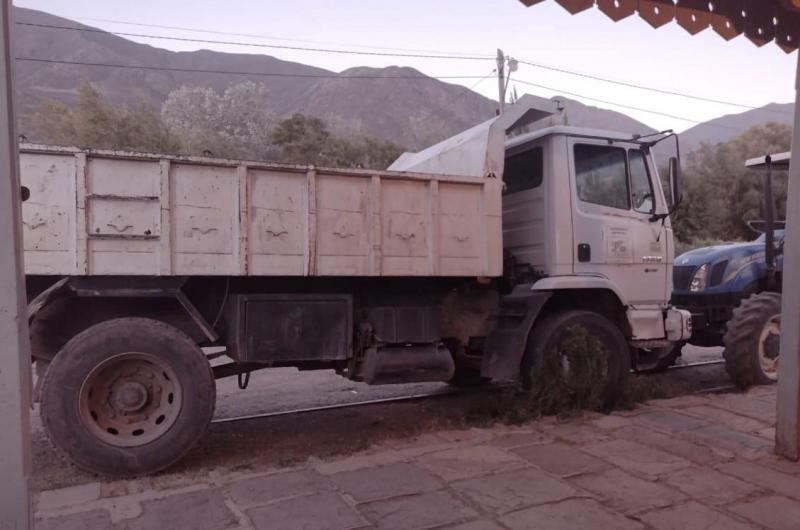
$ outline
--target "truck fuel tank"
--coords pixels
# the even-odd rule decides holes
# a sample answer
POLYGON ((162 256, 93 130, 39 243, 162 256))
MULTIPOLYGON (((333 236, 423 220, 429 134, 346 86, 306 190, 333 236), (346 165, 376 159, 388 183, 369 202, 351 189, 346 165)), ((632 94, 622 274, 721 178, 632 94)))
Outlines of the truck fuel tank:
POLYGON ((358 373, 359 379, 369 384, 394 384, 416 382, 447 382, 454 376, 455 366, 453 358, 449 350, 442 344, 435 343, 420 345, 396 345, 371 348, 367 350, 358 373))

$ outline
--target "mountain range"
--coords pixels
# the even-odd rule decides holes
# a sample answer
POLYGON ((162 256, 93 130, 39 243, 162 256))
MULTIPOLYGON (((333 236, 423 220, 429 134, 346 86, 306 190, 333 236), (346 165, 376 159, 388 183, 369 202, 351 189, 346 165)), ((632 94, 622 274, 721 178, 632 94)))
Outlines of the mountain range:
MULTIPOLYGON (((426 76, 413 68, 393 66, 382 68, 357 67, 337 72, 263 55, 227 53, 206 50, 175 52, 128 40, 74 21, 33 10, 15 7, 13 13, 15 24, 12 46, 15 57, 56 62, 17 60, 15 67, 16 94, 22 134, 28 117, 47 98, 69 103, 75 102, 79 85, 87 80, 110 102, 130 105, 144 103, 158 109, 170 92, 184 85, 209 87, 221 92, 232 83, 250 81, 263 83, 268 89, 268 100, 264 102, 279 118, 301 113, 323 119, 338 133, 355 136, 374 136, 396 142, 410 149, 419 149, 494 116, 497 106, 495 102, 462 86, 447 83, 426 76), (68 65, 64 62, 101 64, 109 66, 68 65)), ((715 143, 728 140, 749 126, 771 121, 791 123, 792 105, 770 104, 763 108, 723 117, 695 126, 680 135, 684 152, 692 151, 702 142, 715 143)), ((571 124, 634 133, 654 133, 652 128, 622 113, 586 105, 560 96, 571 124)))

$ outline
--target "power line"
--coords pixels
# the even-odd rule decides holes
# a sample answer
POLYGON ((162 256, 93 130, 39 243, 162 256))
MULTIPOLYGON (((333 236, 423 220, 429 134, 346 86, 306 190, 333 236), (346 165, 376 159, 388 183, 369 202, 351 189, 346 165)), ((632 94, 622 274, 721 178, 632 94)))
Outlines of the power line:
MULTIPOLYGON (((329 41, 324 41, 275 36, 259 34, 229 32, 188 27, 132 22, 110 19, 82 17, 75 17, 75 20, 81 20, 91 22, 99 22, 141 27, 184 31, 208 34, 282 41, 318 44, 324 44, 357 48, 410 52, 429 53, 443 55, 468 56, 475 56, 479 55, 463 52, 408 48, 380 46, 329 41)), ((494 59, 494 56, 487 55, 485 59, 494 59)))
POLYGON ((24 22, 16 22, 18 25, 41 28, 66 30, 131 37, 156 39, 207 44, 218 44, 262 48, 343 54, 390 57, 461 60, 489 60, 484 56, 464 56, 444 54, 433 54, 399 53, 363 51, 323 48, 317 48, 259 43, 251 43, 182 37, 133 33, 101 30, 96 28, 80 28, 47 24, 24 22))
MULTIPOLYGON (((476 86, 494 73, 484 76, 469 75, 461 76, 428 76, 424 75, 410 76, 384 75, 352 75, 324 74, 295 74, 260 72, 246 72, 240 71, 152 66, 86 62, 24 57, 17 57, 16 60, 49 64, 55 64, 140 70, 169 71, 175 72, 274 77, 309 78, 360 79, 414 79, 423 80, 464 79, 477 79, 476 86)), ((741 132, 740 129, 719 124, 714 124, 658 111, 615 102, 522 80, 513 80, 517 83, 614 106, 661 116, 697 124, 707 123, 712 126, 741 132)))
POLYGON ((16 61, 83 66, 143 70, 166 71, 174 72, 256 76, 269 77, 340 79, 403 79, 412 80, 416 79, 423 80, 466 79, 484 79, 478 75, 460 75, 428 76, 423 74, 417 75, 378 75, 356 74, 352 75, 332 74, 304 74, 300 73, 294 74, 286 73, 221 70, 139 65, 131 65, 108 63, 86 62, 24 57, 16 57, 16 61))
POLYGON ((521 59, 516 59, 519 63, 538 68, 604 82, 632 88, 654 92, 669 95, 682 97, 701 101, 737 107, 753 110, 762 109, 770 112, 788 115, 792 115, 792 113, 763 107, 758 107, 741 103, 695 95, 677 91, 648 86, 626 81, 621 81, 607 78, 592 74, 574 71, 559 67, 552 66, 521 59))
MULTIPOLYGON (((496 74, 496 69, 495 69, 485 76, 481 78, 470 86, 466 90, 452 98, 449 102, 444 105, 445 108, 451 106, 461 99, 469 94, 478 86, 483 82, 496 74)), ((425 121, 432 117, 437 111, 436 109, 431 109, 426 115, 419 119, 420 122, 425 121)))
POLYGON ((527 81, 514 79, 513 82, 571 96, 589 100, 597 102, 627 109, 661 116, 697 124, 703 124, 735 131, 742 132, 740 128, 706 122, 649 109, 624 104, 567 91, 556 88, 534 83, 527 81))
MULTIPOLYGON (((157 39, 208 44, 217 44, 301 51, 376 56, 435 59, 468 60, 490 60, 494 57, 471 55, 460 55, 453 53, 442 53, 430 54, 363 51, 305 47, 258 43, 251 43, 159 35, 154 35, 103 30, 89 27, 81 28, 48 24, 25 22, 16 22, 16 24, 33 27, 76 31, 132 37, 157 39)), ((751 110, 762 109, 772 113, 788 115, 791 113, 784 111, 702 96, 625 81, 611 79, 597 75, 539 63, 524 59, 516 59, 519 63, 538 68, 622 86, 711 103, 737 107, 751 110)), ((174 26, 136 23, 120 21, 109 21, 116 23, 152 27, 193 31, 215 34, 229 34, 229 33, 174 26)), ((231 35, 266 38, 262 36, 246 34, 233 34, 231 35)))
MULTIPOLYGON (((33 27, 76 31, 132 37, 210 44, 217 44, 301 51, 377 56, 436 59, 467 60, 490 60, 490 56, 478 56, 449 54, 428 54, 363 51, 305 47, 258 43, 251 43, 205 39, 108 31, 95 28, 81 28, 48 24, 25 22, 16 22, 16 24, 33 27)), ((736 102, 701 96, 673 90, 668 90, 627 81, 623 81, 606 78, 598 75, 570 70, 565 68, 535 62, 525 59, 516 59, 519 63, 534 67, 584 78, 652 92, 681 97, 712 103, 754 110, 762 108, 769 112, 788 115, 785 111, 754 106, 736 102)), ((183 30, 196 31, 218 34, 226 34, 223 32, 148 24, 131 23, 120 21, 113 21, 118 23, 183 30)), ((240 33, 239 36, 255 36, 240 33)))

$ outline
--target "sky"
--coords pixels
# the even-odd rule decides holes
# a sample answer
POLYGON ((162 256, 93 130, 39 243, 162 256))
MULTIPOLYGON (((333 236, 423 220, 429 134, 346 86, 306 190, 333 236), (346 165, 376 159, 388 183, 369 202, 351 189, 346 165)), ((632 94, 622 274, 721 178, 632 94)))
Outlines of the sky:
MULTIPOLYGON (((518 0, 294 0, 287 2, 275 0, 136 0, 16 0, 13 4, 50 13, 106 30, 232 42, 227 44, 126 37, 136 41, 171 50, 210 49, 225 52, 265 54, 338 72, 356 66, 409 66, 433 77, 458 76, 474 78, 445 80, 466 86, 496 100, 498 85, 492 73, 498 48, 516 59, 609 79, 756 107, 773 102, 782 103, 793 101, 797 52, 787 55, 772 42, 759 49, 742 35, 728 43, 710 29, 692 37, 674 22, 655 30, 636 15, 615 24, 596 8, 572 16, 551 0, 526 9, 518 0), (347 54, 247 47, 235 43, 251 43, 395 53, 410 53, 487 56, 482 60, 439 59, 347 54), (134 24, 154 24, 173 28, 156 28, 134 24), (174 28, 190 28, 202 32, 174 28)), ((657 129, 683 130, 714 117, 746 111, 740 106, 718 104, 622 86, 552 70, 521 64, 509 83, 520 94, 529 93, 545 97, 562 95, 599 107, 620 111, 657 129), (521 85, 522 80, 539 86, 521 85)))

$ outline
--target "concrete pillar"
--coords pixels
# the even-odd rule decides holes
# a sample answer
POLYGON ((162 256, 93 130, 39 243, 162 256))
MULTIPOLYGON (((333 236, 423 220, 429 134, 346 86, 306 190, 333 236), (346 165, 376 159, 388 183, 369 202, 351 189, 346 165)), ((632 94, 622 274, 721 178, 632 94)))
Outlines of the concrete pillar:
POLYGON ((787 229, 784 249, 782 312, 777 411, 776 444, 777 453, 789 459, 796 460, 800 457, 800 53, 798 53, 798 63, 796 87, 797 91, 791 160, 789 174, 789 187, 787 197, 787 229))
POLYGON ((0 6, 0 73, 2 77, 0 81, 0 417, 2 424, 0 431, 0 530, 26 530, 32 527, 28 479, 30 468, 30 359, 22 248, 18 159, 12 96, 12 60, 10 48, 10 20, 11 0, 3 0, 0 6))

